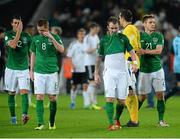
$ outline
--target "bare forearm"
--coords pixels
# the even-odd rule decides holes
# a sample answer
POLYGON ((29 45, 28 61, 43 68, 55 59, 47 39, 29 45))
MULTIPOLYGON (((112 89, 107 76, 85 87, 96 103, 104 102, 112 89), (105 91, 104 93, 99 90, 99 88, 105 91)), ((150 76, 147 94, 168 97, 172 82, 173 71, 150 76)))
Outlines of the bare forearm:
POLYGON ((137 60, 136 58, 136 54, 133 49, 131 52, 130 50, 130 53, 132 61, 136 61, 137 60))
POLYGON ((8 44, 10 47, 15 49, 17 46, 18 42, 20 38, 20 34, 22 34, 18 31, 17 30, 15 38, 8 43, 10 44, 8 44))
POLYGON ((162 50, 160 49, 157 49, 153 50, 145 50, 145 54, 153 55, 157 54, 161 54, 162 50))
POLYGON ((30 61, 30 71, 32 71, 33 73, 34 69, 35 59, 35 53, 32 52, 31 54, 30 61))
POLYGON ((52 41, 55 47, 59 52, 63 53, 64 51, 64 46, 59 43, 54 39, 52 39, 52 41))
POLYGON ((98 56, 96 59, 95 69, 95 73, 99 73, 100 69, 100 65, 102 60, 102 56, 98 56))

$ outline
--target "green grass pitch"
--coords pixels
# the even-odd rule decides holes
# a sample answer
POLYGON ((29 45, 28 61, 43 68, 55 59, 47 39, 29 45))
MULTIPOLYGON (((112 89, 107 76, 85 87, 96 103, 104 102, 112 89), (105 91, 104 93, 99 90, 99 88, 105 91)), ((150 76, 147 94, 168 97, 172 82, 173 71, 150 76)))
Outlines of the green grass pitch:
MULTIPOLYGON (((45 125, 46 129, 39 131, 33 130, 36 126, 36 119, 35 108, 30 107, 29 110, 30 120, 27 124, 23 126, 21 122, 21 98, 19 94, 17 97, 17 105, 16 110, 18 121, 18 125, 10 125, 10 119, 9 112, 7 102, 7 94, 3 93, 0 93, 0 138, 5 138, 3 137, 10 138, 73 138, 71 137, 78 138, 132 138, 130 137, 138 138, 143 137, 148 138, 152 137, 161 138, 180 138, 180 97, 172 97, 167 103, 166 108, 165 119, 171 126, 167 128, 163 128, 157 127, 157 123, 158 119, 156 109, 149 109, 145 108, 146 104, 145 103, 139 113, 140 127, 136 128, 123 128, 119 130, 115 131, 107 131, 108 122, 107 119, 106 114, 104 110, 87 110, 82 108, 83 103, 82 96, 78 95, 77 100, 77 105, 76 109, 72 110, 69 108, 70 98, 68 95, 63 95, 59 96, 58 101, 58 109, 56 117, 56 122, 57 130, 49 130, 48 125, 49 109, 45 107, 45 111, 44 115, 46 124, 45 125)), ((129 115, 126 108, 121 119, 121 123, 124 124, 129 120, 129 115)), ((103 96, 98 96, 99 105, 104 106, 105 104, 105 100, 103 96)), ((46 96, 45 105, 49 101, 46 96)), ((33 100, 35 103, 35 98, 33 95, 33 100)))

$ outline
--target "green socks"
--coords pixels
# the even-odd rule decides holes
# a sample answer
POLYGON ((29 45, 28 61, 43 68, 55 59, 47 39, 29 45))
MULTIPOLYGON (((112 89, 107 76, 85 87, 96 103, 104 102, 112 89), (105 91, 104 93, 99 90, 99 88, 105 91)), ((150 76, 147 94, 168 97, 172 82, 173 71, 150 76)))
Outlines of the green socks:
POLYGON ((15 117, 15 98, 14 100, 15 95, 8 95, 8 103, 11 116, 11 117, 15 117))
POLYGON ((28 99, 28 94, 24 94, 20 95, 22 96, 22 112, 23 114, 27 114, 28 112, 28 106, 29 108, 28 99))
POLYGON ((54 125, 56 112, 57 110, 57 102, 55 101, 50 101, 49 110, 50 110, 50 114, 49 121, 52 128, 54 125))
POLYGON ((164 116, 165 109, 165 105, 164 100, 158 100, 157 103, 157 107, 159 119, 159 121, 163 120, 164 116))
POLYGON ((44 123, 44 118, 43 120, 44 113, 43 100, 37 100, 36 103, 36 111, 37 117, 38 125, 43 125, 44 123))
POLYGON ((119 120, 124 108, 124 105, 117 103, 116 106, 116 111, 115 120, 119 120))
POLYGON ((109 124, 112 125, 114 124, 113 117, 114 113, 114 109, 113 104, 112 102, 106 102, 106 111, 108 118, 109 124))

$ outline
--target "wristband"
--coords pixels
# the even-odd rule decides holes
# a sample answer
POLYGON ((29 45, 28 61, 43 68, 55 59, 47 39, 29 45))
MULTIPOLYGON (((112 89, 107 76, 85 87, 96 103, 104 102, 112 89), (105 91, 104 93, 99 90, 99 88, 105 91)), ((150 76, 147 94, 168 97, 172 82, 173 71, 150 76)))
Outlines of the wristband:
POLYGON ((136 65, 138 65, 138 62, 136 61, 131 62, 136 65))

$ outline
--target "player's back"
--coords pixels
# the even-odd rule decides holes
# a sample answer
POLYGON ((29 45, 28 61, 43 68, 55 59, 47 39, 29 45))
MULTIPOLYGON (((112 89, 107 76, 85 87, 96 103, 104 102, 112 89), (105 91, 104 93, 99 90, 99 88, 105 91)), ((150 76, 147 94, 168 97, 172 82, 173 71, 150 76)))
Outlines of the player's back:
POLYGON ((130 24, 131 25, 128 25, 124 28, 123 33, 124 34, 127 36, 130 42, 130 43, 133 47, 136 52, 140 47, 140 35, 139 31, 135 26, 130 24))

